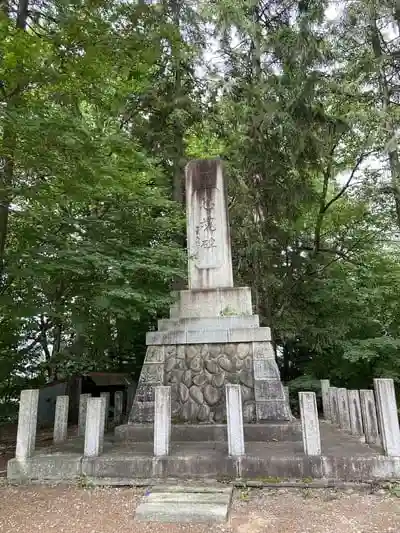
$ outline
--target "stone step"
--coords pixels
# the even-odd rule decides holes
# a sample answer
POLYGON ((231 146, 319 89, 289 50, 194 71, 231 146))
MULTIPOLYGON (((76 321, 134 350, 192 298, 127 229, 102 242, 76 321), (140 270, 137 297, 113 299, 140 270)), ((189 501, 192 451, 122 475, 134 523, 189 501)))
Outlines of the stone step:
POLYGON ((205 487, 203 486, 196 487, 184 486, 158 486, 149 490, 136 510, 135 519, 142 522, 162 522, 167 523, 186 522, 199 522, 206 523, 225 522, 227 519, 232 496, 232 488, 205 487))
POLYGON ((158 320, 158 331, 180 330, 193 331, 205 330, 236 329, 255 328, 259 327, 259 315, 249 315, 247 316, 231 316, 208 318, 178 318, 162 319, 158 320))
POLYGON ((146 345, 167 345, 217 343, 234 343, 257 342, 267 342, 271 341, 271 330, 267 327, 248 327, 246 328, 224 329, 213 329, 195 330, 175 329, 164 331, 148 332, 146 335, 146 345))
MULTIPOLYGON (((292 422, 283 422, 279 423, 269 422, 262 424, 244 424, 244 429, 245 441, 264 442, 301 441, 302 437, 301 430, 301 425, 299 421, 292 422)), ((171 436, 172 443, 185 442, 222 442, 227 443, 227 429, 226 424, 201 424, 197 425, 173 424, 171 436)), ((129 423, 115 427, 115 440, 120 441, 143 442, 152 442, 154 436, 152 424, 129 423)))

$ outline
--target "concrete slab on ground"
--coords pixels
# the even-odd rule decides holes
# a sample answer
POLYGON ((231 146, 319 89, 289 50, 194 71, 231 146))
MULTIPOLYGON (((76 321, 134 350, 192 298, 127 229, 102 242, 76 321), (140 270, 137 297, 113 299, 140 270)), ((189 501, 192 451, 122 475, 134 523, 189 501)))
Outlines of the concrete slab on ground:
POLYGON ((136 511, 135 516, 135 520, 143 522, 162 522, 166 523, 187 522, 196 522, 207 523, 224 522, 227 520, 232 497, 232 487, 192 486, 168 486, 159 486, 150 488, 146 493, 136 511))

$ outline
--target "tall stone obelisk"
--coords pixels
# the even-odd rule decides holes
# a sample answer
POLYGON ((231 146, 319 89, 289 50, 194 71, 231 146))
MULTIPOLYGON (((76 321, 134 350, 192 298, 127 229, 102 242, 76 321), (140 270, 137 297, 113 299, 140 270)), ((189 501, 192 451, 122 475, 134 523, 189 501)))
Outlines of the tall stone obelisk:
POLYGON ((233 287, 233 282, 230 235, 226 187, 223 174, 222 161, 218 160, 196 160, 189 163, 186 168, 187 237, 188 255, 188 269, 189 289, 203 289, 233 287))
POLYGON ((226 418, 225 397, 225 385, 231 383, 240 384, 243 398, 243 415, 246 422, 260 422, 266 420, 290 420, 290 415, 272 346, 270 328, 259 326, 259 317, 253 314, 250 287, 233 287, 231 248, 226 187, 224 181, 222 160, 217 159, 191 161, 186 168, 187 238, 188 248, 188 290, 180 290, 178 301, 170 308, 170 318, 158 320, 158 331, 148 332, 146 336, 147 352, 129 419, 129 423, 152 422, 154 418, 154 387, 158 385, 171 385, 172 413, 175 420, 187 423, 222 423, 226 418))

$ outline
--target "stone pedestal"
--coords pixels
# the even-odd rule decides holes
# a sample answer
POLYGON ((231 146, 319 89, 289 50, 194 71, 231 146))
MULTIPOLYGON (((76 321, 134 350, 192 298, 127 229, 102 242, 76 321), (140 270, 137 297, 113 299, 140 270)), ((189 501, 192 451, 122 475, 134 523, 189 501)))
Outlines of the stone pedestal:
MULTIPOLYGON (((288 402, 285 397, 271 342, 270 328, 260 327, 258 315, 244 315, 224 316, 224 308, 229 298, 215 298, 212 302, 212 311, 216 316, 196 317, 192 313, 196 306, 173 306, 173 313, 178 308, 189 316, 159 320, 158 331, 147 333, 147 352, 129 418, 129 423, 154 422, 154 386, 170 385, 172 398, 172 418, 174 422, 199 423, 222 423, 226 421, 225 384, 237 384, 241 386, 243 405, 243 417, 245 422, 291 420, 288 402), (220 307, 215 307, 218 300, 220 307)), ((195 291, 182 291, 187 301, 197 302, 199 312, 210 308, 202 305, 203 291, 189 299, 186 293, 195 291)), ((249 296, 251 292, 246 288, 221 290, 234 296, 231 301, 239 300, 236 290, 249 296)), ((206 302, 212 300, 207 293, 206 302)))

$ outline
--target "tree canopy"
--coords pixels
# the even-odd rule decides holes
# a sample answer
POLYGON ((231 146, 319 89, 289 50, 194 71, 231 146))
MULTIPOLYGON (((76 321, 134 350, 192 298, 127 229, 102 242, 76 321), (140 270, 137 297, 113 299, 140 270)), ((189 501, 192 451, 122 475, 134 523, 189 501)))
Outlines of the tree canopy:
POLYGON ((182 0, 136 1, 95 0, 0 0, 0 325, 0 397, 11 400, 28 379, 46 381, 90 370, 121 370, 138 373, 145 353, 145 334, 167 310, 173 283, 186 277, 185 227, 183 199, 183 170, 188 159, 221 156, 227 163, 235 284, 252 286, 255 309, 263 324, 271 327, 283 381, 327 379, 352 387, 369 386, 374 376, 391 377, 400 382, 400 171, 398 137, 399 108, 400 14, 396 0, 343 0, 338 7, 323 0, 224 0, 219 2, 182 0))

